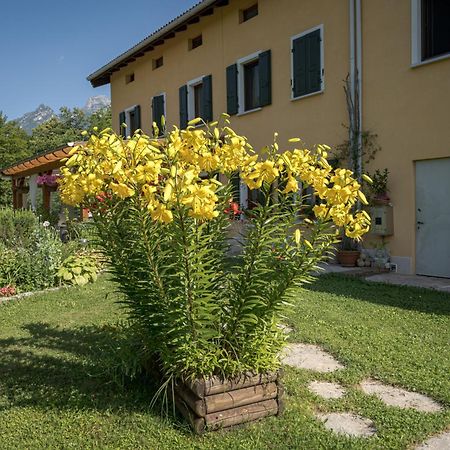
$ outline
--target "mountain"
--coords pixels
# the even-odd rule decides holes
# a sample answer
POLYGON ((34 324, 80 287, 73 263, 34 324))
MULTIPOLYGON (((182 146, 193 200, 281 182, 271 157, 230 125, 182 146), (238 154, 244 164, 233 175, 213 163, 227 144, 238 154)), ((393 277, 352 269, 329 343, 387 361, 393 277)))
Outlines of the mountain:
POLYGON ((45 122, 56 115, 52 108, 41 103, 34 111, 26 113, 21 117, 15 120, 19 123, 21 128, 25 130, 29 134, 31 134, 32 130, 37 126, 45 122))
MULTIPOLYGON (((51 107, 41 104, 33 111, 26 113, 22 116, 16 119, 22 129, 23 129, 29 134, 31 134, 33 129, 53 117, 58 116, 51 107)), ((101 109, 110 106, 110 100, 107 96, 101 95, 89 97, 86 102, 85 106, 81 108, 88 116, 101 109)))
POLYGON ((110 106, 111 102, 109 98, 107 96, 103 95, 99 95, 97 96, 93 96, 89 98, 86 102, 85 106, 81 109, 88 115, 90 115, 99 110, 106 107, 110 106))

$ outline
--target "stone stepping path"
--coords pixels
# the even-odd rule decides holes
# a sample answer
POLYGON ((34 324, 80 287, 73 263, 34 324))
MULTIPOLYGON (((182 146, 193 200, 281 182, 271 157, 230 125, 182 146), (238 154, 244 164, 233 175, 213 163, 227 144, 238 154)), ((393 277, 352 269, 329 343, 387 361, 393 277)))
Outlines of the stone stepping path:
POLYGON ((336 433, 356 437, 369 437, 376 434, 376 429, 374 424, 371 420, 352 413, 331 413, 327 414, 318 414, 317 418, 322 421, 327 429, 335 432, 336 433))
POLYGON ((363 392, 369 395, 375 395, 387 405, 402 408, 411 408, 423 412, 438 412, 443 409, 441 405, 432 399, 422 394, 414 392, 408 391, 404 389, 384 384, 375 380, 368 379, 361 382, 360 386, 363 392))
MULTIPOLYGON (((372 379, 365 379, 360 384, 361 390, 368 395, 375 395, 388 406, 414 409, 421 412, 435 413, 443 410, 442 406, 436 401, 425 395, 382 383, 372 379)), ((345 367, 330 354, 314 344, 294 343, 288 345, 283 352, 282 363, 289 366, 325 373, 333 372, 345 367)), ((325 428, 336 433, 356 437, 369 437, 376 434, 375 423, 371 420, 349 412, 334 412, 326 414, 316 414, 317 418, 324 423, 325 428)), ((345 388, 338 383, 321 381, 311 381, 307 387, 311 392, 325 399, 340 399, 346 394, 345 388)), ((431 438, 414 450, 450 450, 450 430, 431 438)), ((281 327, 287 334, 292 330, 285 325, 281 327)))
POLYGON ((344 368, 344 366, 331 355, 323 350, 318 346, 310 344, 296 343, 294 344, 289 344, 284 351, 282 361, 283 364, 294 367, 311 370, 324 373, 332 372, 344 368))
POLYGON ((446 450, 450 449, 450 430, 439 435, 433 437, 429 439, 425 442, 416 448, 416 450, 446 450))
POLYGON ((340 384, 331 382, 316 381, 312 381, 308 386, 309 390, 319 396, 325 399, 337 399, 342 398, 345 394, 345 390, 340 384))

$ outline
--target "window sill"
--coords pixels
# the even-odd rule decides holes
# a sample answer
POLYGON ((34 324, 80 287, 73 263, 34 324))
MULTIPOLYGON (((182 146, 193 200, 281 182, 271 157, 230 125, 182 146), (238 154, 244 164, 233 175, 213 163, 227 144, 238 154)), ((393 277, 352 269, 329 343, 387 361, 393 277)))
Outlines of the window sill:
POLYGON ((441 55, 431 58, 415 63, 411 64, 411 68, 414 68, 422 66, 446 59, 450 59, 450 53, 446 53, 446 54, 441 55))
POLYGON ((294 101, 299 100, 313 96, 322 94, 324 93, 324 89, 321 89, 321 90, 307 94, 300 96, 296 97, 292 97, 291 95, 291 101, 294 101))
POLYGON ((262 107, 257 107, 259 108, 255 108, 250 110, 240 112, 236 115, 239 117, 239 116, 243 116, 248 114, 262 110, 262 107))

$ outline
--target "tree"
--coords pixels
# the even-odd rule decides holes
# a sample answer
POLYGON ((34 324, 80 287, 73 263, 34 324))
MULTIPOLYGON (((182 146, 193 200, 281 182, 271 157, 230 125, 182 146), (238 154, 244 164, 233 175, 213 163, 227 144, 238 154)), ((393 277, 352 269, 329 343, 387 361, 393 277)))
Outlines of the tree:
POLYGON ((55 149, 70 142, 83 140, 81 132, 85 130, 92 131, 93 126, 97 126, 99 130, 106 128, 111 127, 111 111, 109 107, 100 110, 89 116, 81 109, 77 108, 71 109, 67 107, 61 107, 59 116, 50 119, 34 129, 30 141, 30 146, 34 154, 55 149))
POLYGON ((100 109, 93 113, 90 117, 90 125, 91 131, 95 127, 97 127, 99 131, 112 127, 111 107, 110 106, 100 109))
MULTIPOLYGON (((0 168, 4 168, 12 164, 17 161, 31 156, 31 152, 28 146, 29 137, 23 129, 22 130, 16 121, 8 121, 6 116, 0 110, 0 168)), ((9 180, 0 180, 0 206, 10 205, 12 200, 11 183, 9 180)))

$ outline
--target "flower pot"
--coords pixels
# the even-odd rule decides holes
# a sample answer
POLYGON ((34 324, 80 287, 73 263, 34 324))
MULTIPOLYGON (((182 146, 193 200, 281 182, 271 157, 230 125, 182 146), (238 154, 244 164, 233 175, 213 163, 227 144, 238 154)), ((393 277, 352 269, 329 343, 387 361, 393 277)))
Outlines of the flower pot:
POLYGON ((199 379, 186 383, 178 383, 175 388, 175 401, 177 409, 190 424, 195 433, 201 434, 207 431, 212 431, 230 427, 260 419, 268 416, 279 415, 282 411, 283 388, 281 384, 279 371, 266 374, 253 374, 249 373, 236 378, 223 380, 218 377, 214 377, 207 379, 199 379))
POLYGON ((390 203, 390 198, 386 193, 384 194, 379 194, 372 199, 372 202, 374 205, 381 206, 389 205, 390 203))
POLYGON ((357 261, 360 255, 360 252, 355 250, 339 250, 337 253, 337 259, 339 264, 344 267, 355 267, 357 261))

